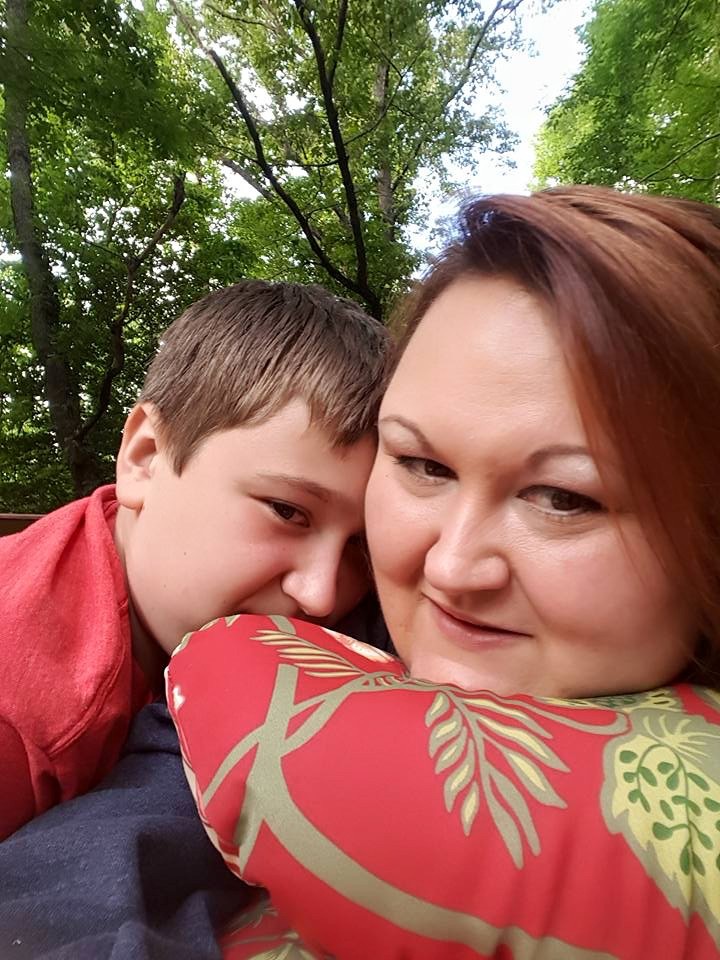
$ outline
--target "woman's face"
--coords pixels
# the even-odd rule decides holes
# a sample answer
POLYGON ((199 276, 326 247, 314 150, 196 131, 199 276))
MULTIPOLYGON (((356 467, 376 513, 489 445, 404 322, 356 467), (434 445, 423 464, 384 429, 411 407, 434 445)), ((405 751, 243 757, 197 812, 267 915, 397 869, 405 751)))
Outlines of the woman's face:
POLYGON ((380 413, 380 448, 367 490, 366 515, 368 540, 383 611, 397 650, 415 677, 510 695, 517 693, 574 698, 644 690, 674 679, 687 662, 694 632, 694 617, 657 557, 630 507, 628 490, 608 450, 603 482, 589 447, 565 364, 543 306, 511 280, 470 276, 456 281, 432 304, 412 338, 387 391, 380 413))

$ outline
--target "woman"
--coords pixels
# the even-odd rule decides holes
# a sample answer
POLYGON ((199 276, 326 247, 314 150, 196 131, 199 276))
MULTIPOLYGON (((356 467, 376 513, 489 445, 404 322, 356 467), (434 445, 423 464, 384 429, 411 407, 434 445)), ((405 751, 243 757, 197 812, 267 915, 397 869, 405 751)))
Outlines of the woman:
POLYGON ((218 622, 173 658, 169 670, 174 712, 201 812, 232 870, 269 889, 278 912, 247 911, 225 942, 228 960, 252 957, 259 923, 277 951, 294 941, 283 917, 319 952, 347 960, 466 960, 475 957, 581 960, 716 959, 720 937, 720 702, 719 696, 720 601, 720 211, 698 204, 577 186, 524 197, 489 197, 468 205, 459 238, 439 259, 404 307, 404 339, 379 417, 379 450, 366 495, 366 530, 378 594, 392 641, 405 666, 369 664, 303 624, 218 622), (238 683, 214 702, 228 673, 255 679, 252 694, 238 683))
POLYGON ((720 624, 720 211, 702 204, 574 186, 523 197, 501 196, 477 200, 464 210, 461 236, 440 258, 407 304, 401 355, 380 413, 380 449, 365 500, 368 540, 384 616, 397 651, 415 676, 508 694, 575 697, 644 691, 688 674, 717 685, 720 624))

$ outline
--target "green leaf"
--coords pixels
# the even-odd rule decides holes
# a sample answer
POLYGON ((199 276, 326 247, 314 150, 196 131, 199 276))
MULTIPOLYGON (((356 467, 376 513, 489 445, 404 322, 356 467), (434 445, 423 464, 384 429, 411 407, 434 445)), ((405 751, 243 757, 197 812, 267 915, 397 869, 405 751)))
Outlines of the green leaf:
POLYGON ((702 789, 706 791, 709 789, 709 785, 706 779, 699 775, 689 770, 687 775, 689 780, 690 780, 702 789))
POLYGON ((653 835, 659 840, 665 840, 671 838, 673 834, 673 831, 663 824, 657 821, 653 823, 652 828, 653 835))
POLYGON ((655 775, 649 768, 645 766, 641 766, 639 769, 639 773, 646 782, 652 786, 657 786, 657 779, 655 775))

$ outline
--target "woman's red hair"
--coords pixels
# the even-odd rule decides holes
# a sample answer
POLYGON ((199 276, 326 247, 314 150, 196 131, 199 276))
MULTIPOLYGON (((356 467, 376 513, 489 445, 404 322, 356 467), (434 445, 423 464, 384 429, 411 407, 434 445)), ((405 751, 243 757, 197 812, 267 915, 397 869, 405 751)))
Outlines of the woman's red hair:
POLYGON ((617 451, 640 514, 670 572, 698 612, 699 640, 692 677, 720 686, 720 209, 691 201, 620 193, 604 188, 566 186, 526 196, 500 195, 480 198, 468 204, 461 215, 461 236, 444 252, 404 305, 403 347, 435 298, 458 277, 469 274, 502 275, 513 279, 544 302, 553 321, 572 376, 581 413, 594 447, 607 438, 617 451))

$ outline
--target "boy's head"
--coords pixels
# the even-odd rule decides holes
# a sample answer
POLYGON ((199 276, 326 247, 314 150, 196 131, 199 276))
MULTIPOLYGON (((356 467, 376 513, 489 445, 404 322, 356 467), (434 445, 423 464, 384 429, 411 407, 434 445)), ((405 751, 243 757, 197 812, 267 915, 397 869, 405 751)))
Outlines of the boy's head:
POLYGON ((169 653, 185 633, 218 616, 246 612, 298 615, 333 623, 359 600, 367 588, 367 570, 362 543, 362 501, 375 447, 375 421, 393 351, 387 331, 355 305, 315 286, 247 281, 211 294, 189 308, 168 328, 149 370, 140 398, 128 417, 117 464, 118 513, 115 538, 128 578, 135 645, 153 639, 169 653))
POLYGON ((205 437, 220 430, 261 422, 284 407, 291 398, 306 402, 313 423, 324 430, 334 446, 349 446, 376 428, 377 409, 384 388, 390 341, 386 330, 353 302, 336 297, 320 286, 247 280, 210 294, 190 307, 164 332, 159 350, 149 368, 139 401, 152 403, 160 417, 163 433, 178 474, 205 437))

